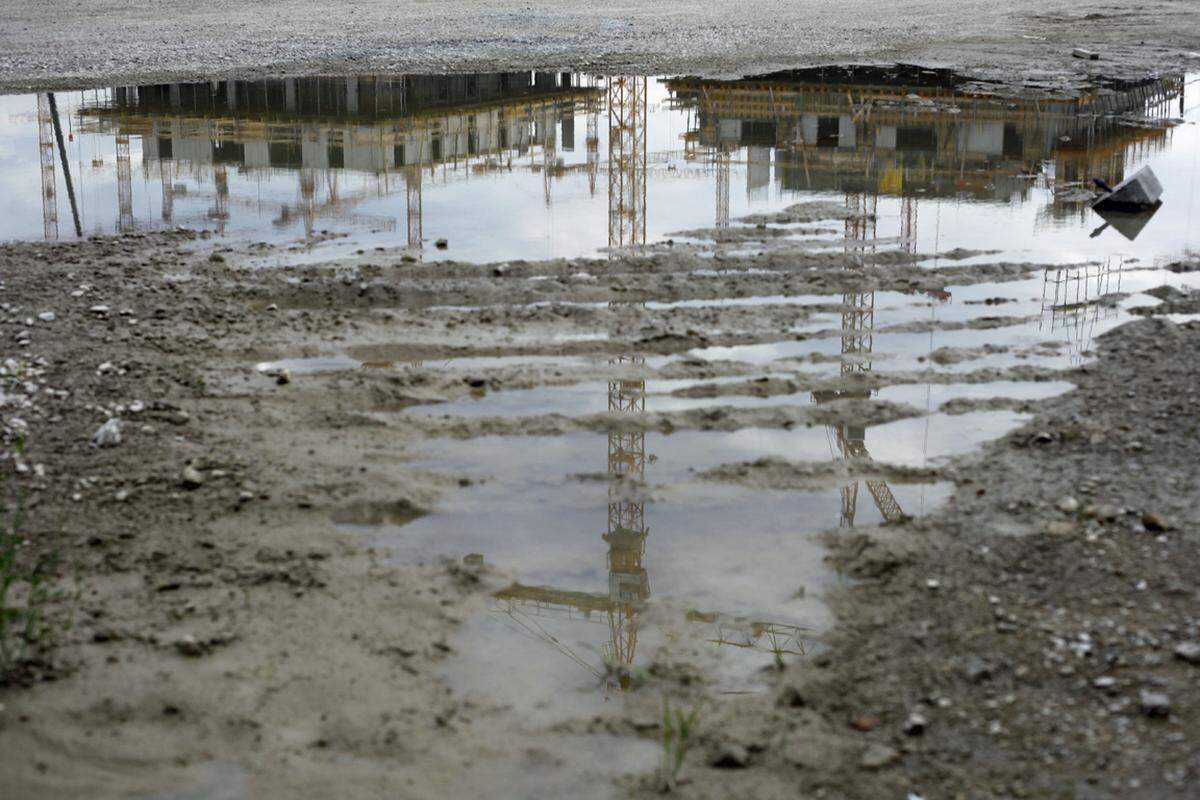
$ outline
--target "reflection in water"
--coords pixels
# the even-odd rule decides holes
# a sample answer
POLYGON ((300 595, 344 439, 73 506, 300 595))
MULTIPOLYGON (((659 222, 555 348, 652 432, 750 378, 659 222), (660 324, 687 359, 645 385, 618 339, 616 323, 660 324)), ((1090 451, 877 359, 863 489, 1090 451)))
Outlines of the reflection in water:
POLYGON ((1046 269, 1044 273, 1041 324, 1038 329, 1065 336, 1073 366, 1079 366, 1090 348, 1097 324, 1103 320, 1114 320, 1119 312, 1115 303, 1102 302, 1105 297, 1121 291, 1122 275, 1126 265, 1123 258, 1107 258, 1103 263, 1046 269))
MULTIPOLYGON (((364 243, 420 249, 429 236, 452 235, 452 252, 427 252, 425 258, 496 258, 586 254, 604 246, 625 247, 700 223, 726 227, 741 211, 782 205, 801 194, 834 194, 896 228, 886 233, 914 250, 931 211, 942 200, 1011 204, 1044 199, 1031 218, 1034 227, 1072 223, 1097 228, 1077 185, 1098 176, 1114 183, 1171 144, 1170 115, 1183 112, 1183 78, 1115 84, 1077 98, 997 99, 947 72, 898 68, 808 69, 733 82, 622 76, 600 79, 572 73, 504 73, 444 76, 309 78, 149 85, 63 95, 61 126, 53 93, 16 99, 36 107, 37 124, 13 150, 39 156, 40 180, 17 185, 21 213, 0 223, 0 237, 59 237, 60 185, 65 187, 76 233, 189 224, 245 238, 325 242, 330 235, 354 232, 364 243), (32 224, 33 202, 41 206, 41 229, 32 224), (696 199, 711 195, 710 212, 696 199)), ((1120 237, 1135 238, 1147 219, 1109 221, 1120 237)), ((1026 231, 969 231, 971 237, 1009 242, 1026 231)))

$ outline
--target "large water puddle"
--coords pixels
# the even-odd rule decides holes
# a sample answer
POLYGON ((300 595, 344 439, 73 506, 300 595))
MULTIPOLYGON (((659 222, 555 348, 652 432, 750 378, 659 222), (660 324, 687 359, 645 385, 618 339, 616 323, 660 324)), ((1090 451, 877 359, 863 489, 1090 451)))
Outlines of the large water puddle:
POLYGON ((936 253, 958 248, 999 250, 1007 257, 1069 262, 1124 254, 1150 259, 1195 245, 1196 107, 1187 107, 1186 76, 1110 85, 1078 97, 998 98, 950 73, 897 67, 849 70, 803 70, 738 81, 567 73, 509 73, 311 78, 160 84, 0 97, 0 239, 49 239, 180 226, 209 230, 235 243, 267 241, 286 247, 259 258, 259 263, 311 260, 399 246, 426 260, 493 261, 593 254, 603 248, 652 244, 679 230, 728 225, 745 214, 776 211, 799 198, 831 200, 873 214, 875 219, 814 235, 896 243, 915 252, 936 253), (1164 205, 1149 218, 1106 220, 1087 208, 1080 190, 1095 176, 1114 184, 1146 163, 1154 167, 1164 186, 1164 205))
MULTIPOLYGON (((806 295, 767 285, 758 296, 699 296, 683 291, 616 304, 562 290, 562 303, 588 309, 530 332, 456 341, 309 343, 304 356, 259 364, 316 381, 325 370, 425 370, 477 388, 443 402, 374 412, 393 423, 436 428, 449 417, 473 438, 431 437, 417 445, 415 467, 459 476, 463 483, 423 517, 404 504, 347 507, 334 520, 403 560, 489 564, 508 579, 485 612, 464 621, 442 675, 455 691, 518 709, 520 724, 532 729, 597 712, 654 678, 687 672, 716 692, 760 692, 764 671, 814 652, 832 621, 822 595, 845 580, 826 561, 822 538, 932 512, 953 489, 922 470, 972 453, 1028 420, 1028 405, 1071 389, 1063 371, 1091 359, 1095 337, 1128 320, 1154 287, 1200 288, 1200 272, 1176 273, 1167 266, 1200 244, 1197 191, 1200 106, 1188 105, 1195 76, 1108 85, 1077 97, 1002 98, 942 71, 882 68, 805 70, 737 81, 537 73, 219 81, 0 98, 0 239, 51 239, 182 225, 208 230, 228 243, 271 242, 252 263, 265 266, 400 248, 417 260, 492 261, 592 255, 679 241, 713 255, 712 268, 685 276, 738 295, 722 272, 769 275, 730 254, 771 250, 774 240, 812 240, 856 263, 890 250, 928 267, 1010 261, 1041 265, 1002 281, 961 283, 926 291, 813 289, 806 295), (676 315, 728 312, 731 330, 704 330, 721 342, 640 352, 613 319, 623 314, 669 327, 676 315), (1092 177, 1115 183, 1149 164, 1165 186, 1162 207, 1138 217, 1103 218, 1088 206, 1092 177), (766 424, 638 427, 649 415, 746 414, 784 407, 824 410, 853 406, 868 416, 826 424, 766 424), (742 218, 814 201, 843 212, 763 229, 742 218), (609 425, 564 426, 558 435, 509 435, 534 418, 607 418, 609 425), (486 378, 517 368, 548 376, 542 385, 495 391, 486 378), (883 424, 868 417, 882 403, 907 409, 883 424)), ((437 297, 421 311, 433 320, 484 326, 485 306, 437 297)))

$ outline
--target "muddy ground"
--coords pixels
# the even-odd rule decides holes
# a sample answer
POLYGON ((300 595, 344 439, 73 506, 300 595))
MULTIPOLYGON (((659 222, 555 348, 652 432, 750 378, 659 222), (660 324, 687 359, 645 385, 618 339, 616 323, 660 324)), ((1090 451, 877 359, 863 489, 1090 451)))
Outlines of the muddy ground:
POLYGON ((717 78, 816 64, 899 61, 948 66, 1013 83, 1069 85, 1095 72, 1111 76, 1200 65, 1200 10, 1192 0, 1145 0, 1134 5, 1106 0, 1012 0, 1008 2, 917 0, 818 2, 814 0, 770 0, 748 8, 737 2, 608 3, 591 7, 531 0, 519 3, 445 2, 387 2, 325 3, 306 0, 249 4, 225 0, 197 5, 174 0, 154 3, 5 0, 0 6, 0 88, 8 91, 272 75, 482 71, 552 69, 647 73, 694 73, 717 78), (1079 46, 1101 53, 1098 63, 1073 59, 1070 53, 1079 46))
MULTIPOLYGON (((422 440, 625 428, 665 432, 888 421, 920 413, 903 404, 857 399, 751 408, 721 407, 721 398, 821 390, 822 377, 747 381, 748 367, 683 357, 658 368, 656 376, 695 379, 690 395, 714 398, 714 408, 613 417, 455 418, 396 414, 414 404, 608 377, 612 369, 546 364, 443 371, 424 359, 490 355, 681 354, 700 345, 770 342, 808 315, 839 310, 843 291, 926 289, 1021 280, 1039 265, 988 263, 985 255, 934 270, 916 264, 923 256, 881 251, 846 271, 844 252, 763 248, 761 256, 723 254, 732 269, 697 276, 698 252, 492 265, 414 263, 404 252, 377 253, 323 266, 250 271, 242 266, 258 254, 183 232, 1 248, 7 497, 23 497, 21 564, 55 553, 43 638, 9 669, 0 692, 0 769, 7 797, 379 797, 656 795, 662 697, 701 712, 676 794, 683 797, 1194 797, 1200 664, 1197 414, 1200 402, 1200 324, 1164 320, 1159 312, 1196 313, 1196 296, 1167 290, 1145 298, 1144 317, 1102 338, 1097 360, 1065 374, 1079 388, 1052 400, 998 403, 1036 414, 1029 423, 984 450, 904 477, 952 481, 953 500, 929 517, 828 536, 830 560, 858 582, 829 596, 839 621, 813 657, 768 677, 767 695, 715 696, 686 664, 658 664, 602 716, 575 716, 548 726, 524 724, 502 703, 459 696, 438 671, 464 645, 455 633, 508 576, 458 563, 396 564, 335 521, 413 518, 472 479, 412 466, 422 440), (648 309, 630 301, 807 293, 828 297, 828 305, 648 309), (276 377, 253 366, 276 357, 347 353, 367 367, 276 377), (120 443, 94 447, 93 435, 110 418, 120 419, 120 443), (606 339, 571 336, 601 328, 606 339)), ((711 469, 702 480, 788 489, 837 479, 853 467, 766 460, 711 469)), ((1001 369, 966 369, 955 381, 1046 380, 1063 374, 1021 364, 1001 369)), ((898 371, 862 381, 927 382, 928 374, 898 371)), ((1015 325, 999 311, 968 325, 1015 325)), ((943 351, 939 359, 968 362, 979 354, 943 351)))

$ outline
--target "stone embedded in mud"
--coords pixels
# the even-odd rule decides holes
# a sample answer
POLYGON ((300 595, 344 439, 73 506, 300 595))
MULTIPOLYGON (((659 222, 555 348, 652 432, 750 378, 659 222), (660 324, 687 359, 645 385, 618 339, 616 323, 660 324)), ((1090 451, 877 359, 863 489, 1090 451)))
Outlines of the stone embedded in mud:
POLYGON ((1141 709, 1144 714, 1150 717, 1157 718, 1164 718, 1170 715, 1171 705, 1169 698, 1165 693, 1152 691, 1144 689, 1139 693, 1139 700, 1141 709))
POLYGON ((800 708, 806 706, 806 700, 800 690, 793 686, 787 686, 779 693, 776 703, 777 706, 787 708, 800 708))
POLYGON ((1058 501, 1057 508, 1065 513, 1072 514, 1079 510, 1080 504, 1076 498, 1069 496, 1065 496, 1058 501))
POLYGON ((963 662, 963 674, 971 683, 979 683, 992 678, 993 672, 991 666, 976 656, 970 656, 963 662))
POLYGON ((1168 519, 1162 515, 1154 512, 1145 512, 1142 516, 1142 523, 1148 532, 1164 532, 1170 530, 1172 526, 1168 519))
POLYGON ((1173 651, 1176 658, 1191 664, 1200 665, 1200 642, 1192 641, 1180 643, 1173 651))
POLYGON ((900 759, 900 753, 894 748, 878 743, 872 743, 865 751, 860 762, 862 767, 866 769, 880 769, 897 763, 900 759))
POLYGON ((879 717, 868 715, 862 715, 851 720, 850 725, 853 729, 862 732, 868 732, 877 728, 883 722, 879 717))
POLYGON ((111 447, 119 445, 122 441, 121 426, 120 420, 116 418, 110 418, 93 434, 91 442, 94 447, 111 447))
POLYGON ((181 476, 181 481, 184 488, 189 489, 194 489, 199 487, 204 484, 205 479, 202 473, 194 466, 189 464, 183 470, 181 476))
POLYGON ((929 723, 928 719, 920 713, 913 711, 906 720, 902 729, 905 734, 911 736, 916 736, 924 734, 928 727, 929 723))
POLYGON ((175 646, 177 651, 181 654, 190 657, 196 657, 204 654, 204 647, 191 635, 185 635, 175 642, 175 646))
POLYGON ((1076 531, 1076 527, 1073 522, 1065 520, 1057 520, 1046 523, 1043 528, 1043 533, 1052 536, 1068 536, 1072 534, 1076 531))
POLYGON ((746 767, 749 762, 749 753, 746 747, 732 743, 725 743, 713 754, 709 761, 709 765, 716 768, 729 769, 738 769, 746 767))

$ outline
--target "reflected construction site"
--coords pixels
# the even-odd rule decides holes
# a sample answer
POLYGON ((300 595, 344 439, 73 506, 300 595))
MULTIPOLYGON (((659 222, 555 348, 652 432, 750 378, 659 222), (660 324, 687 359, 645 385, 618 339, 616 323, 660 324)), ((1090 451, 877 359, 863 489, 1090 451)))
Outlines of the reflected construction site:
MULTIPOLYGON (((607 201, 608 230, 589 233, 593 247, 643 245, 656 217, 681 226, 728 225, 731 207, 747 207, 768 194, 780 200, 813 193, 833 193, 871 213, 885 197, 903 202, 895 237, 915 243, 923 206, 938 198, 991 202, 1023 202, 1037 188, 1055 190, 1100 177, 1116 184, 1131 163, 1169 142, 1169 125, 1156 124, 1182 108, 1183 78, 1128 84, 1072 99, 1000 99, 946 72, 898 68, 807 70, 736 81, 594 77, 571 73, 512 73, 444 76, 309 78, 120 87, 70 96, 66 109, 51 93, 37 96, 44 238, 94 231, 126 231, 184 224, 217 230, 268 228, 310 239, 323 231, 368 230, 380 235, 378 242, 420 250, 427 245, 426 216, 437 193, 483 191, 483 181, 523 175, 539 182, 545 209, 577 193, 607 201), (712 216, 648 206, 648 185, 683 181, 713 196, 712 216), (76 200, 81 185, 104 185, 85 208, 76 200), (744 202, 733 185, 744 182, 744 202)), ((480 194, 497 226, 518 224, 496 198, 505 197, 516 215, 531 213, 527 195, 480 194)), ((1059 202, 1057 194, 1041 213, 1054 218, 1087 215, 1086 204, 1059 202)))

